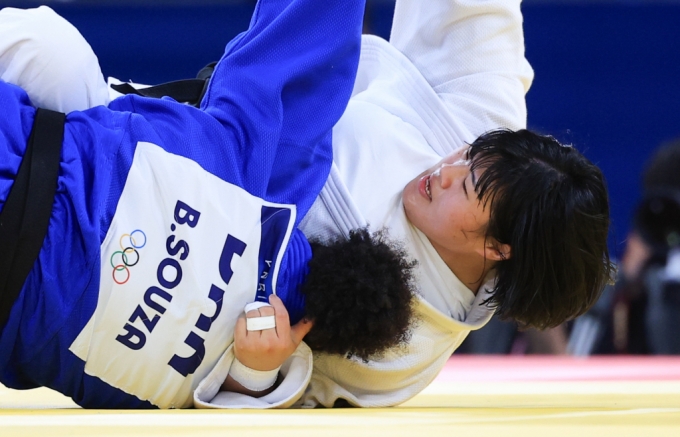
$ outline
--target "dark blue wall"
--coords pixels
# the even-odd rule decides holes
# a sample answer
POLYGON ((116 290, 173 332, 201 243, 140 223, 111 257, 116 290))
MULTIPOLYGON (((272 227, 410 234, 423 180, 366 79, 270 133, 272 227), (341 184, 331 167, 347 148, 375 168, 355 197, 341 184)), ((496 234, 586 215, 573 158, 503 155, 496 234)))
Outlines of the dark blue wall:
POLYGON ((223 5, 185 6, 166 6, 104 5, 52 4, 53 8, 77 27, 89 42, 98 56, 105 76, 113 76, 123 80, 132 80, 143 83, 155 83, 182 78, 194 77, 198 70, 208 63, 220 58, 226 42, 247 28, 255 2, 246 1, 223 5))
POLYGON ((640 174, 645 162, 659 143, 680 136, 680 4, 624 3, 603 5, 591 4, 553 6, 539 5, 524 7, 527 57, 535 69, 536 79, 527 97, 530 127, 551 133, 561 139, 574 144, 602 168, 609 185, 613 223, 612 246, 619 254, 629 226, 631 214, 640 196, 640 174))
MULTIPOLYGON (((659 143, 680 135, 680 3, 627 1, 590 3, 530 2, 524 5, 527 56, 536 71, 536 78, 528 96, 529 126, 576 146, 603 169, 610 187, 613 224, 611 248, 619 254, 629 226, 629 217, 640 195, 639 180, 643 164, 659 143)), ((52 3, 52 7, 76 25, 90 42, 98 55, 105 75, 151 83, 192 76, 205 64, 220 57, 225 42, 247 26, 254 0, 232 1, 220 4, 182 4, 170 6, 140 6, 133 3, 52 3)), ((386 37, 389 33, 393 2, 370 0, 366 23, 367 30, 386 37)), ((0 2, 6 5, 28 2, 0 2)))

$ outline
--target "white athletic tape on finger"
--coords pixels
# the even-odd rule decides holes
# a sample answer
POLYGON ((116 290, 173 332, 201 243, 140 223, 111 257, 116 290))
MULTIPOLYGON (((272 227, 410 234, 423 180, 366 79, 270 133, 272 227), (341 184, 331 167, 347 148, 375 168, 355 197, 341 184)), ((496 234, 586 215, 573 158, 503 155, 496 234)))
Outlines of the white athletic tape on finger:
POLYGON ((257 331, 274 328, 276 327, 276 323, 275 316, 265 316, 261 317, 254 317, 246 318, 246 327, 248 331, 257 331))
POLYGON ((273 386, 277 379, 280 367, 269 371, 261 371, 255 370, 244 365, 235 357, 229 370, 229 375, 237 382, 247 389, 254 391, 263 391, 273 386))
MULTIPOLYGON (((275 328, 276 324, 275 320, 275 316, 261 316, 259 317, 251 317, 246 319, 246 329, 249 331, 255 331, 267 329, 275 328)), ((246 313, 246 316, 249 311, 257 310, 264 307, 271 307, 271 305, 264 302, 257 301, 248 304, 244 307, 244 313, 246 313)))
POLYGON ((244 312, 247 313, 252 310, 256 310, 263 307, 271 307, 271 305, 267 303, 258 301, 247 304, 244 309, 244 312))

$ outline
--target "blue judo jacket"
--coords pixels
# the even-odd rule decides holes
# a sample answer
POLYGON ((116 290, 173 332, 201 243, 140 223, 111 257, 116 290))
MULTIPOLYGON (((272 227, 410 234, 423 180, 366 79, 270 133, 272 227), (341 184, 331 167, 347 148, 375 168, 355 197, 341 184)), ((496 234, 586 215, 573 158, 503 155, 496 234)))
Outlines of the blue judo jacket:
MULTIPOLYGON (((305 274, 311 248, 296 227, 324 185, 332 162, 331 129, 343 112, 351 93, 358 62, 364 0, 260 0, 248 29, 228 44, 199 110, 166 98, 157 100, 128 95, 104 106, 67 115, 56 197, 48 231, 39 256, 0 336, 0 381, 8 387, 21 389, 46 386, 70 396, 81 406, 97 408, 190 407, 192 391, 232 341, 234 324, 244 305, 273 291, 283 298, 294 320, 301 315, 301 298, 296 291, 305 274)), ((36 112, 24 92, 14 86, 0 82, 0 206, 5 202, 23 156, 36 112)))

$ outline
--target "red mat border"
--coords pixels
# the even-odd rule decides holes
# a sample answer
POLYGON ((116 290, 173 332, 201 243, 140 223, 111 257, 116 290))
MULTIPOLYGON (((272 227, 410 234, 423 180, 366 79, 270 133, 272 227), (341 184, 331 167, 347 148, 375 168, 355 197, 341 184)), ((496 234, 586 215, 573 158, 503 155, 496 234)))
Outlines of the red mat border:
POLYGON ((550 356, 473 356, 453 355, 435 381, 441 382, 510 381, 608 381, 616 380, 625 381, 680 381, 680 357, 650 357, 628 356, 579 358, 575 357, 550 356))

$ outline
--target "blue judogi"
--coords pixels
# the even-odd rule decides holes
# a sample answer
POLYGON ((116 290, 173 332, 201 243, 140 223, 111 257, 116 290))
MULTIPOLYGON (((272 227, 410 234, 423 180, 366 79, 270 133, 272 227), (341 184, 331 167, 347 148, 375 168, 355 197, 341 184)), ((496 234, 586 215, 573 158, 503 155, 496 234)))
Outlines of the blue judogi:
MULTIPOLYGON (((105 106, 68 114, 57 189, 51 221, 41 253, 0 336, 0 382, 12 388, 50 387, 71 397, 80 405, 98 408, 181 407, 190 405, 190 393, 232 339, 234 321, 245 303, 277 290, 294 317, 300 318, 300 296, 294 292, 304 276, 311 250, 296 227, 325 183, 332 157, 330 132, 350 97, 358 60, 364 0, 260 0, 248 30, 231 41, 218 64, 200 110, 170 100, 125 96, 105 106)), ((0 82, 0 203, 5 201, 21 161, 35 112, 23 90, 0 82)))

